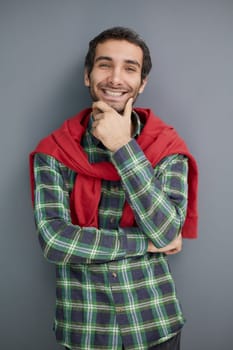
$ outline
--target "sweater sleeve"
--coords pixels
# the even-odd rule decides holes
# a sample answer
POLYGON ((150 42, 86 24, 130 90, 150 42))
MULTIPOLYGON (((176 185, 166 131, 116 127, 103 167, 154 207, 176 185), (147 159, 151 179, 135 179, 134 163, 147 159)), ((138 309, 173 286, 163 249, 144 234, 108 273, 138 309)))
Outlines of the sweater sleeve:
POLYGON ((65 180, 61 170, 61 165, 55 158, 42 154, 36 154, 34 160, 35 196, 34 215, 40 243, 45 257, 51 262, 58 264, 75 263, 83 263, 87 264, 104 262, 121 259, 130 256, 136 256, 145 254, 148 244, 148 239, 140 232, 139 228, 115 229, 99 229, 92 227, 82 227, 72 224, 70 217, 69 198, 69 187, 65 180))

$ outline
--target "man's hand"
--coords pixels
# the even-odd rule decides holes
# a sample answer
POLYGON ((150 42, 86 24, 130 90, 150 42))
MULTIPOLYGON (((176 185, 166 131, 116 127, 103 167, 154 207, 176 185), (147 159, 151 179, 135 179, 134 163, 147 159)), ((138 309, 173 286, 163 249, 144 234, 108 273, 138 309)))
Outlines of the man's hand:
POLYGON ((93 111, 93 115, 94 121, 92 127, 92 134, 104 144, 110 151, 114 152, 126 144, 131 140, 131 120, 132 106, 133 100, 131 97, 126 103, 123 115, 120 114, 114 109, 103 101, 94 102, 92 107, 93 111))
POLYGON ((148 248, 147 252, 158 253, 164 253, 168 255, 170 255, 178 253, 182 250, 182 239, 181 232, 171 243, 166 246, 162 248, 156 248, 154 245, 151 241, 149 241, 148 248))

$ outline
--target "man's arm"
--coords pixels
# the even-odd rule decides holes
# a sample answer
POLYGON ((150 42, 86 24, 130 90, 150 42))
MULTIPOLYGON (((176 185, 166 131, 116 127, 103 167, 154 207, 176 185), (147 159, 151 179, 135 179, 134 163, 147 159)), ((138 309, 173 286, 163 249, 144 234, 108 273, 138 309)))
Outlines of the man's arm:
POLYGON ((125 191, 127 200, 132 208, 138 225, 142 231, 157 248, 163 248, 172 243, 182 243, 175 240, 179 235, 186 216, 187 202, 187 177, 188 169, 187 158, 181 155, 173 155, 166 158, 154 170, 135 140, 131 140, 129 143, 122 147, 116 152, 112 156, 113 161, 121 177, 125 191))
MULTIPOLYGON (((163 248, 172 243, 174 248, 163 249, 163 251, 175 252, 181 249, 182 240, 176 239, 180 232, 186 216, 187 198, 187 159, 180 155, 174 155, 164 160, 160 167, 163 171, 158 174, 154 170, 141 149, 134 139, 131 138, 132 134, 131 111, 132 113, 132 99, 128 99, 123 115, 119 115, 115 110, 102 101, 95 102, 93 105, 93 112, 94 120, 92 133, 96 137, 113 153, 112 159, 122 180, 127 199, 133 210, 138 225, 151 242, 157 248, 163 248)), ((149 242, 149 251, 153 248, 149 242)))
POLYGON ((148 246, 148 250, 146 251, 153 253, 164 253, 167 255, 171 255, 179 253, 182 249, 182 237, 181 232, 173 241, 166 246, 162 248, 156 248, 154 244, 150 241, 149 240, 148 246))
POLYGON ((180 155, 166 158, 160 168, 164 171, 158 175, 154 173, 154 170, 135 140, 131 138, 132 134, 132 124, 131 120, 132 104, 132 99, 128 99, 123 114, 121 115, 103 101, 98 101, 93 104, 93 112, 94 120, 92 133, 97 138, 113 153, 112 159, 122 180, 127 199, 133 210, 138 225, 150 241, 148 252, 152 249, 151 242, 157 248, 166 248, 162 251, 173 253, 181 249, 182 239, 177 239, 185 219, 187 203, 187 159, 180 155), (172 249, 164 247, 173 243, 172 249))
POLYGON ((36 226, 38 231, 40 243, 45 256, 50 261, 58 264, 71 263, 97 263, 120 259, 124 257, 142 255, 146 253, 148 244, 148 239, 140 232, 139 228, 130 228, 115 230, 99 229, 92 227, 82 227, 71 224, 69 202, 69 192, 62 175, 59 162, 52 157, 41 154, 36 154, 34 164, 35 188, 35 205, 34 209, 36 226))

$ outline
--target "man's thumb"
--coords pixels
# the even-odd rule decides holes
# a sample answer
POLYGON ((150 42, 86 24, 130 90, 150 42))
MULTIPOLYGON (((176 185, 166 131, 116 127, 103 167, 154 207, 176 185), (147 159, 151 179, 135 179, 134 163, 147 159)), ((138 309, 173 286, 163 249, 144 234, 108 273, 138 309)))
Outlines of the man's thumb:
POLYGON ((124 112, 123 116, 124 114, 124 117, 128 117, 129 119, 131 117, 132 109, 133 102, 133 98, 130 98, 127 102, 125 106, 124 112))

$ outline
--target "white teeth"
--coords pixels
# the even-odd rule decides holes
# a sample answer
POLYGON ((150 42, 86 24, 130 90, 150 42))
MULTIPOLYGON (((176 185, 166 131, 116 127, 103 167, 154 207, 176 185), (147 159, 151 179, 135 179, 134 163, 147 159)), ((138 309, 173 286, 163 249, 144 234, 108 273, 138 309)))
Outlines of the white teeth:
POLYGON ((123 95, 123 92, 115 92, 107 90, 105 90, 105 93, 108 95, 115 97, 119 97, 123 95))

